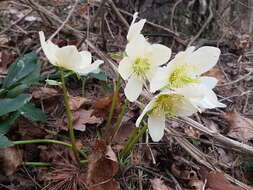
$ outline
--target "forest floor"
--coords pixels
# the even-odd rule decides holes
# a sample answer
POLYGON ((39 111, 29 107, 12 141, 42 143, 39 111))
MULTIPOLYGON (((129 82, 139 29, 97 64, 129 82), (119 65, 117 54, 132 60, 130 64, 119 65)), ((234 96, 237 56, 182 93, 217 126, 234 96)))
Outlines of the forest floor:
MULTIPOLYGON (((207 189, 218 190, 253 189, 253 109, 253 36, 250 22, 246 15, 253 9, 242 1, 226 1, 223 5, 221 1, 149 0, 128 0, 124 1, 98 0, 78 1, 68 0, 35 0, 37 1, 20 0, 16 1, 0 1, 0 85, 5 79, 11 64, 22 55, 34 51, 38 52, 38 59, 43 63, 39 83, 28 88, 25 92, 32 95, 31 102, 41 109, 46 116, 46 122, 34 121, 25 117, 19 117, 11 127, 6 136, 12 141, 38 139, 56 139, 69 142, 61 88, 46 84, 45 79, 60 79, 53 65, 49 64, 44 54, 40 49, 39 31, 44 31, 47 39, 53 35, 53 42, 60 46, 75 45, 81 50, 90 50, 95 59, 103 59, 105 62, 101 68, 101 73, 79 79, 72 75, 67 82, 71 107, 74 117, 74 126, 78 141, 78 146, 83 148, 88 156, 88 162, 79 167, 75 164, 73 153, 66 146, 51 144, 29 144, 14 146, 0 150, 0 189, 6 190, 63 189, 86 189, 89 182, 96 184, 88 189, 127 189, 180 190, 185 189, 200 190, 207 189), (221 102, 228 107, 208 110, 193 115, 188 119, 172 119, 168 121, 165 135, 161 141, 154 143, 145 135, 136 145, 127 160, 116 160, 114 157, 123 147, 133 129, 140 112, 139 104, 132 103, 128 105, 128 110, 124 115, 122 125, 119 132, 110 145, 100 138, 112 103, 113 89, 117 74, 114 69, 120 61, 116 55, 123 55, 126 43, 126 36, 133 13, 138 10, 140 18, 148 19, 142 32, 151 42, 163 44, 171 48, 174 56, 177 52, 185 50, 187 46, 214 46, 222 49, 218 64, 204 75, 218 78, 219 82, 214 90, 221 102), (31 166, 29 162, 51 163, 50 166, 31 166)), ((112 122, 117 119, 124 101, 123 83, 112 122)), ((141 97, 140 102, 147 105, 147 98, 141 97)), ((1 116, 1 121, 6 118, 1 116)))

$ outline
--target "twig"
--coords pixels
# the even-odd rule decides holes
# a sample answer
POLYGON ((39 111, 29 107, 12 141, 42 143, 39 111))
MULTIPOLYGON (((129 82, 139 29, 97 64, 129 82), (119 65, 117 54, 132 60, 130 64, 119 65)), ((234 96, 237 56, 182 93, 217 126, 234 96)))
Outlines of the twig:
POLYGON ((0 35, 4 34, 6 32, 14 26, 20 22, 26 17, 31 14, 34 10, 30 10, 29 12, 17 20, 5 29, 4 30, 0 32, 0 35))
POLYGON ((211 2, 213 1, 210 1, 209 6, 209 16, 206 21, 203 25, 199 31, 191 40, 188 44, 188 47, 192 45, 199 37, 205 29, 209 24, 211 21, 213 17, 212 6, 211 8, 212 4, 211 2))
POLYGON ((99 7, 95 15, 92 19, 90 23, 90 27, 91 29, 93 25, 96 21, 98 17, 102 11, 104 7, 105 3, 109 0, 102 0, 102 2, 101 2, 99 7))
POLYGON ((114 0, 109 0, 109 2, 113 10, 118 17, 121 22, 128 28, 129 28, 129 25, 125 18, 123 16, 118 9, 113 1, 114 0))
POLYGON ((174 5, 171 12, 170 25, 170 26, 173 30, 174 26, 173 25, 173 21, 175 13, 176 8, 182 1, 183 0, 178 0, 174 5))
POLYGON ((230 85, 234 84, 242 80, 243 80, 253 74, 253 71, 250 72, 238 79, 224 84, 222 84, 216 85, 219 87, 230 85))

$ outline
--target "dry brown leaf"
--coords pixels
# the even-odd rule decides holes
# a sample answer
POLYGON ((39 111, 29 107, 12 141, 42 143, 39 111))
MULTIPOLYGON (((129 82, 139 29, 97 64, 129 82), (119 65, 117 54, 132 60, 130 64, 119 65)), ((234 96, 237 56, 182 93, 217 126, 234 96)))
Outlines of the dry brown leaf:
POLYGON ((243 116, 234 109, 230 112, 228 112, 224 114, 224 118, 226 119, 229 124, 229 131, 227 134, 227 136, 243 141, 247 141, 253 138, 253 120, 243 116))
MULTIPOLYGON (((113 93, 112 95, 97 99, 95 102, 94 106, 95 108, 94 112, 91 114, 94 115, 97 117, 101 117, 105 119, 108 118, 108 117, 110 110, 112 102, 113 97, 113 93)), ((120 108, 120 99, 118 96, 117 101, 115 106, 114 115, 118 115, 119 114, 121 109, 120 108)))
POLYGON ((70 108, 71 110, 75 110, 79 109, 82 105, 87 104, 91 104, 91 100, 83 97, 69 96, 69 102, 70 108))
POLYGON ((204 73, 203 76, 207 76, 216 78, 217 80, 218 78, 218 84, 221 84, 226 82, 225 76, 224 75, 220 68, 218 66, 214 66, 212 69, 204 73))
POLYGON ((33 98, 38 99, 43 99, 41 100, 52 98, 50 97, 58 96, 61 94, 56 90, 52 88, 40 87, 35 87, 37 88, 32 88, 32 94, 33 98))
POLYGON ((188 136, 198 138, 200 137, 200 132, 196 130, 191 127, 186 127, 185 126, 184 131, 188 136))
POLYGON ((173 174, 175 176, 181 179, 188 180, 193 180, 198 179, 197 174, 194 170, 190 170, 182 169, 183 168, 180 162, 178 163, 174 162, 171 167, 171 171, 173 174))
POLYGON ((172 190, 170 187, 166 186, 162 180, 158 178, 153 178, 155 179, 150 180, 151 184, 153 190, 172 190))
POLYGON ((205 185, 203 181, 199 180, 192 180, 189 182, 189 187, 190 185, 191 189, 196 190, 203 190, 204 189, 204 185, 205 185))
POLYGON ((73 120, 74 124, 73 125, 74 129, 81 131, 85 131, 86 129, 86 124, 101 124, 102 121, 103 120, 94 116, 92 116, 92 114, 94 110, 88 110, 80 109, 78 110, 77 111, 73 113, 73 120))
POLYGON ((112 149, 110 145, 107 145, 106 141, 102 139, 98 139, 93 146, 92 154, 90 155, 88 167, 87 180, 88 189, 91 190, 116 190, 120 189, 118 184, 113 178, 116 174, 119 168, 119 164, 118 164, 116 156, 112 149))
POLYGON ((243 190, 243 189, 230 183, 226 177, 225 177, 223 173, 211 171, 212 172, 208 172, 205 168, 201 168, 199 171, 200 174, 203 180, 207 180, 207 186, 211 188, 213 190, 243 190))
POLYGON ((22 163, 22 153, 14 147, 7 147, 9 148, 0 149, 0 167, 2 171, 3 171, 5 175, 9 176, 13 174, 22 163))

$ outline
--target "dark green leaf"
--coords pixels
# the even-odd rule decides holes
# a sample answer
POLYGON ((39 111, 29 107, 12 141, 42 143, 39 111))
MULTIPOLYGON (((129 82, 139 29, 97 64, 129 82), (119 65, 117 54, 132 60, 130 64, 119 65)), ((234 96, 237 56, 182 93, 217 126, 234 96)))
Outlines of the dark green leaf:
POLYGON ((17 118, 18 118, 20 114, 19 112, 15 112, 11 114, 7 117, 9 118, 7 118, 2 121, 0 121, 0 135, 2 134, 6 134, 9 130, 11 126, 12 125, 13 125, 17 118))
POLYGON ((13 144, 7 137, 0 135, 0 148, 5 148, 13 145, 13 144))
POLYGON ((37 84, 38 81, 40 77, 41 67, 42 63, 39 61, 37 61, 36 64, 36 66, 32 73, 31 73, 25 77, 25 78, 20 81, 20 83, 25 84, 31 85, 32 84, 37 84))
POLYGON ((26 77, 36 69, 37 60, 37 56, 36 53, 32 52, 33 53, 26 54, 23 56, 19 58, 9 67, 8 74, 5 79, 3 84, 3 88, 8 88, 10 87, 22 79, 26 77))
POLYGON ((23 91, 29 86, 26 84, 21 84, 17 86, 8 91, 8 92, 6 96, 6 97, 11 98, 15 97, 20 94, 24 92, 23 91))
POLYGON ((31 95, 27 94, 21 94, 16 97, 14 98, 8 98, 0 99, 0 116, 17 110, 23 106, 23 105, 27 103, 31 97, 31 95))
POLYGON ((30 103, 26 103, 23 107, 19 109, 20 114, 25 117, 29 119, 33 119, 32 120, 45 122, 46 120, 46 118, 44 112, 40 109, 35 107, 35 105, 30 103))
POLYGON ((99 73, 90 73, 89 75, 90 77, 95 78, 101 81, 107 81, 107 75, 106 77, 105 73, 101 72, 99 73))

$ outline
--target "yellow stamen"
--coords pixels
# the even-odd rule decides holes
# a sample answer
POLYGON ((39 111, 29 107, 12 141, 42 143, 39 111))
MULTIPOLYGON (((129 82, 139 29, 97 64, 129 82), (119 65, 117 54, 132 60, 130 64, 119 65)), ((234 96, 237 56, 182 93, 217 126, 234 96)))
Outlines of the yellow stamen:
POLYGON ((146 79, 146 75, 147 73, 150 69, 150 64, 148 59, 146 58, 137 58, 133 64, 132 66, 133 70, 134 73, 139 77, 143 79, 146 79))

